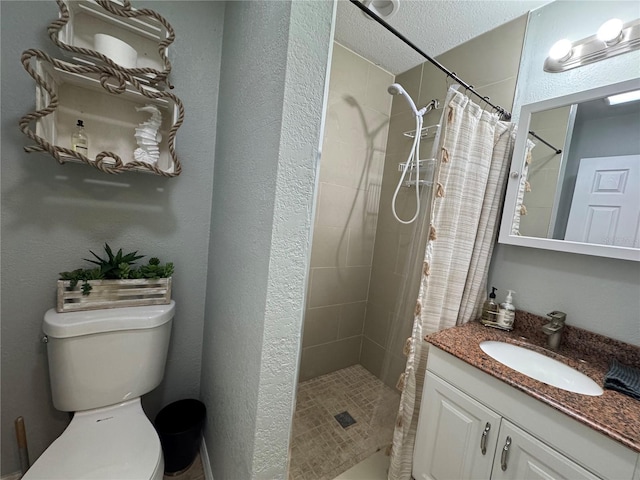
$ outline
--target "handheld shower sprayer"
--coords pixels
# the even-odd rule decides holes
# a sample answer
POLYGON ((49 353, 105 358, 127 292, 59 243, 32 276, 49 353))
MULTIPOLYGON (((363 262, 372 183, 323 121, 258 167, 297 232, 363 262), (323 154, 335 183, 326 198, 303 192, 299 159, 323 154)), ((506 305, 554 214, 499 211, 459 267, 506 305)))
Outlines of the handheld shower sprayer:
POLYGON ((394 95, 402 95, 410 106, 415 116, 419 116, 420 114, 413 100, 400 84, 395 83, 390 85, 387 90, 389 94, 394 95))
POLYGON ((388 87, 388 93, 392 95, 396 95, 400 94, 405 93, 404 89, 403 88, 400 84, 394 83, 388 87))
POLYGON ((416 127, 413 143, 410 153, 404 165, 402 173, 392 199, 392 212, 397 221, 403 224, 409 224, 416 220, 419 214, 420 207, 419 178, 419 163, 420 141, 423 122, 423 116, 429 109, 429 106, 435 107, 431 104, 427 107, 418 110, 413 100, 400 84, 394 83, 388 87, 387 92, 392 95, 402 95, 410 106, 415 117, 416 127), (416 172, 415 192, 416 198, 416 210, 414 215, 411 219, 407 221, 400 219, 396 211, 396 199, 407 173, 410 168, 414 168, 416 172))

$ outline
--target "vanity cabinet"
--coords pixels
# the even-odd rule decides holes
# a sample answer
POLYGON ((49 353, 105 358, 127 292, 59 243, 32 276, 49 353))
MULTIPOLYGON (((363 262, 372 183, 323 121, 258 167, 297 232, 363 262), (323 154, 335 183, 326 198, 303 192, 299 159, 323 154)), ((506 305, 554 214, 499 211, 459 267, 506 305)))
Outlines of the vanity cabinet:
POLYGON ((639 457, 637 453, 499 380, 432 346, 430 350, 414 449, 413 476, 416 480, 474 479, 519 480, 526 478, 580 480, 635 480, 634 471, 639 457))
POLYGON ((566 457, 505 419, 502 419, 493 466, 492 474, 490 478, 496 480, 514 480, 531 479, 598 480, 598 478, 566 457))
POLYGON ((426 376, 414 455, 414 476, 416 480, 440 480, 445 479, 474 480, 480 479, 519 480, 526 478, 585 480, 594 480, 598 478, 502 417, 498 414, 428 371, 426 376))
POLYGON ((501 418, 498 414, 457 389, 433 374, 428 373, 425 381, 414 456, 414 476, 416 480, 469 479, 490 478, 494 456, 497 444, 501 418))

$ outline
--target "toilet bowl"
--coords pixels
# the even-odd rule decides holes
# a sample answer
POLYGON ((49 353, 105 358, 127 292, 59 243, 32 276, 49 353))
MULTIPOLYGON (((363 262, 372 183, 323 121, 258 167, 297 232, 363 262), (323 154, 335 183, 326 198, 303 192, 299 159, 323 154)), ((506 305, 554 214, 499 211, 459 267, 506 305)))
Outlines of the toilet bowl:
POLYGON ((143 411, 140 397, 158 386, 163 376, 175 305, 172 300, 169 305, 158 305, 63 313, 50 310, 45 314, 43 329, 46 341, 53 403, 57 410, 75 412, 69 425, 36 461, 22 478, 26 480, 163 480, 164 463, 160 441, 157 432, 143 411))
POLYGON ((118 405, 75 414, 71 422, 64 432, 46 450, 22 478, 27 480, 163 480, 164 464, 160 442, 157 433, 142 409, 139 398, 118 405))

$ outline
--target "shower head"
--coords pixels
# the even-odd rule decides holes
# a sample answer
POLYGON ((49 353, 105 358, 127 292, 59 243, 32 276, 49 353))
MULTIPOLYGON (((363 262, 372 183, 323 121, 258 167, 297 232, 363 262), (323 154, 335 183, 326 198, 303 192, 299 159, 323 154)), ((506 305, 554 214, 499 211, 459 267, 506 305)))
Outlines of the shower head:
POLYGON ((404 94, 406 93, 403 88, 400 84, 395 83, 391 85, 387 89, 389 94, 394 95, 404 94))
MULTIPOLYGON (((388 87, 388 93, 392 95, 402 95, 406 100, 410 106, 415 116, 419 116, 422 114, 418 111, 414 102, 409 95, 400 84, 394 83, 388 87)), ((421 113, 424 114, 424 112, 421 113)))

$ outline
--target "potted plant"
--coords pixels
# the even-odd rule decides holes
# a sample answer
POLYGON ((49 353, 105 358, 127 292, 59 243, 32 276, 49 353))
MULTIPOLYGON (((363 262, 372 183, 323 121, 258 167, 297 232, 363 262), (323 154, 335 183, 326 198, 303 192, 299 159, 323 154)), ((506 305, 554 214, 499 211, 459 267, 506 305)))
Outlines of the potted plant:
POLYGON ((171 299, 171 278, 174 268, 173 263, 169 262, 163 265, 157 257, 150 258, 147 264, 136 265, 136 261, 144 257, 136 251, 124 254, 121 248, 114 254, 110 246, 105 243, 104 249, 107 256, 101 257, 90 251, 95 259, 83 259, 97 266, 90 268, 83 268, 61 273, 58 282, 57 312, 61 312, 158 304, 168 304, 171 299))

